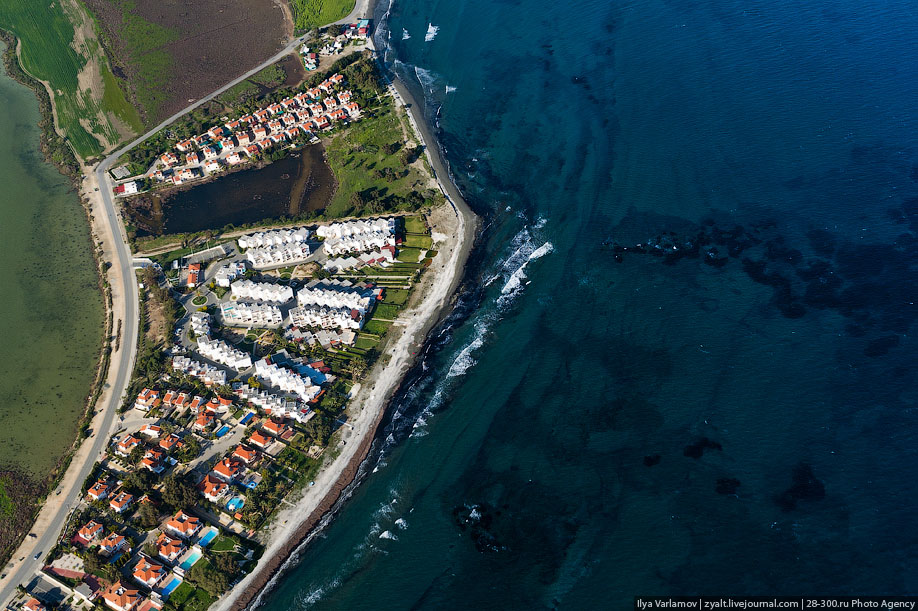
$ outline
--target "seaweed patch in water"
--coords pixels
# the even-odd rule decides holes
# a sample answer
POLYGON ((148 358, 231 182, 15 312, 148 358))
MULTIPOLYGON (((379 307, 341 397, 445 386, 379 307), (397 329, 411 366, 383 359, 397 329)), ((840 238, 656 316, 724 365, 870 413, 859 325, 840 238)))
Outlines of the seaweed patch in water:
POLYGON ((452 512, 454 520, 462 532, 468 532, 478 552, 498 552, 506 549, 499 541, 491 529, 496 515, 497 517, 501 513, 486 503, 454 507, 452 512))
POLYGON ((722 445, 706 437, 702 437, 696 442, 685 447, 683 452, 684 456, 696 459, 701 458, 706 450, 722 450, 722 445))
POLYGON ((735 478, 719 478, 716 483, 715 490, 717 494, 726 495, 732 495, 736 494, 737 489, 741 486, 741 482, 735 478))
POLYGON ((823 483, 816 478, 811 465, 804 463, 800 463, 793 468, 793 482, 791 486, 775 498, 775 502, 783 511, 788 512, 796 509, 798 501, 815 501, 822 500, 825 496, 825 488, 823 483))
POLYGON ((657 454, 652 455, 648 455, 643 458, 643 464, 648 467, 655 466, 661 462, 661 455, 657 454))

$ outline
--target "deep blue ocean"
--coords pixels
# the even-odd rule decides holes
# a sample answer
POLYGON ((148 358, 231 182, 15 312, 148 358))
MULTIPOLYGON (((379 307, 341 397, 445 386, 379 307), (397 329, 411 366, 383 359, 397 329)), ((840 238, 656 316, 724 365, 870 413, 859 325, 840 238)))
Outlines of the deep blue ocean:
POLYGON ((918 349, 912 337, 918 312, 918 9, 912 1, 656 0, 637 2, 529 0, 383 0, 377 37, 389 45, 385 61, 425 97, 457 182, 485 223, 457 308, 398 397, 359 487, 263 601, 266 609, 626 609, 636 594, 918 594, 918 530, 915 526, 918 465, 918 349))

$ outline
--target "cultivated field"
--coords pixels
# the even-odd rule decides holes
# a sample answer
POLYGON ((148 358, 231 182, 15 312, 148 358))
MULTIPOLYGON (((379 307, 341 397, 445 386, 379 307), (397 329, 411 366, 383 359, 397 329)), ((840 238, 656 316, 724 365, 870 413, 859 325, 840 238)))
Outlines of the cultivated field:
POLYGON ((61 0, 54 2, 37 0, 26 2, 0 2, 0 26, 14 33, 22 42, 21 61, 24 69, 33 76, 46 82, 52 90, 57 111, 58 123, 78 154, 84 158, 95 156, 119 143, 142 127, 139 115, 127 101, 116 79, 109 68, 93 29, 92 21, 74 0, 61 0))
POLYGON ((108 54, 128 81, 131 95, 148 125, 155 123, 211 92, 276 52, 293 32, 289 9, 283 0, 142 0, 85 0, 98 22, 108 54))
POLYGON ((290 0, 290 4, 293 10, 295 25, 298 30, 305 30, 323 26, 341 19, 348 15, 355 5, 355 0, 290 0))

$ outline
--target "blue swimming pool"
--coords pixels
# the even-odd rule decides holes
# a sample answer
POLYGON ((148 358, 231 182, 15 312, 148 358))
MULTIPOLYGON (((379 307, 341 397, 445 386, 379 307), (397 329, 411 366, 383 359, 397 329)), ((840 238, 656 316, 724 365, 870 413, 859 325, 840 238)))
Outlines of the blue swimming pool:
POLYGON ((214 527, 210 527, 198 541, 198 545, 202 547, 206 547, 210 543, 218 536, 219 530, 214 527))
POLYGON ((230 429, 231 428, 227 425, 223 425, 220 429, 216 431, 215 435, 219 438, 226 434, 230 429))
POLYGON ((160 593, 163 598, 167 598, 183 581, 179 576, 173 575, 171 579, 165 586, 161 588, 160 593))
POLYGON ((244 416, 240 422, 240 424, 244 425, 248 423, 255 415, 255 412, 250 412, 245 416, 244 416))
POLYGON ((237 511, 243 507, 245 502, 243 498, 239 497, 235 497, 226 503, 226 507, 229 511, 233 512, 237 511))
POLYGON ((185 559, 179 566, 183 571, 187 571, 201 558, 202 554, 201 550, 197 547, 192 549, 188 556, 185 559))

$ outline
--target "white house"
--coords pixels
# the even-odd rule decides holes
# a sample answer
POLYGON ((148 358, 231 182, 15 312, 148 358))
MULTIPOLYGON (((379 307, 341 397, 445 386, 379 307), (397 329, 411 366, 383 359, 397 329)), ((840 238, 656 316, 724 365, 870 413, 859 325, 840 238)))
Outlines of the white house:
POLYGON ((280 304, 288 302, 294 298, 293 291, 291 287, 285 285, 268 283, 264 282, 258 283, 245 279, 232 282, 231 288, 232 296, 241 300, 250 300, 271 302, 280 304))
POLYGON ((221 310, 225 324, 229 326, 256 327, 262 327, 267 328, 280 326, 283 320, 281 312, 277 306, 269 304, 254 304, 239 302, 221 304, 221 310))
POLYGON ((225 341, 210 339, 206 337, 202 337, 198 339, 198 351, 204 357, 225 365, 236 370, 245 370, 252 366, 252 361, 249 354, 234 348, 225 341))

